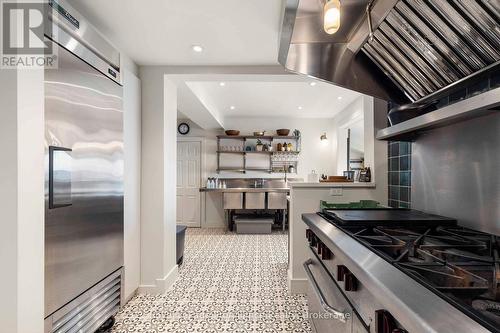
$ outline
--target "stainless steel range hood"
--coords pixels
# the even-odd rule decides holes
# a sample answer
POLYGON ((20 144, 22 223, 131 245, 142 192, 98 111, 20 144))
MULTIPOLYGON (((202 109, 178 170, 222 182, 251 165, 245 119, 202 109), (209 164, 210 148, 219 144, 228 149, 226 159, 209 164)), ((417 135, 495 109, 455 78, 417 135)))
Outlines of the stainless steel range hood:
POLYGON ((334 36, 326 34, 322 27, 324 0, 287 0, 281 36, 279 62, 291 71, 308 75, 366 94, 401 104, 436 99, 480 76, 491 69, 500 65, 500 0, 341 0, 341 28, 334 36), (369 26, 368 13, 371 19, 372 30, 369 26))

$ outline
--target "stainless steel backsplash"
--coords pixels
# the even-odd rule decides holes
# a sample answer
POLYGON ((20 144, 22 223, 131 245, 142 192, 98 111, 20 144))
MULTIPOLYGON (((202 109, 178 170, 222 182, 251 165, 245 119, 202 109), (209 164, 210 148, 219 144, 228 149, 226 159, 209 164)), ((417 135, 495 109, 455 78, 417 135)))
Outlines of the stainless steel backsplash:
POLYGON ((411 196, 412 208, 455 218, 464 226, 490 233, 500 235, 500 112, 429 131, 423 134, 412 145, 412 191, 411 196))

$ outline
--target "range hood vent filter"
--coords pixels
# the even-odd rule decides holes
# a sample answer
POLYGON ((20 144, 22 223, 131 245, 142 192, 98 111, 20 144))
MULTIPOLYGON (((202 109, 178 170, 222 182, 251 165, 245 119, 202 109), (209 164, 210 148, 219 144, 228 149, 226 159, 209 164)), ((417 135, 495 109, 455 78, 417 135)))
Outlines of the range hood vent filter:
POLYGON ((390 11, 374 33, 374 38, 366 42, 361 49, 405 94, 413 102, 418 101, 499 61, 500 57, 500 27, 499 23, 500 6, 498 1, 482 0, 400 0, 390 11))

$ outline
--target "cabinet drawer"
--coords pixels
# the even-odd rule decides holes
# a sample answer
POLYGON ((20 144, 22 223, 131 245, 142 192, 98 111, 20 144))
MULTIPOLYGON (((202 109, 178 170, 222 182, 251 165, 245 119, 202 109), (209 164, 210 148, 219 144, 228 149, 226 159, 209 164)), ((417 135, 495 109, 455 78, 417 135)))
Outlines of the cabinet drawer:
POLYGON ((286 209, 287 207, 287 193, 281 193, 269 192, 267 201, 268 203, 268 209, 286 209))
POLYGON ((243 193, 224 193, 223 196, 223 208, 226 209, 242 209, 243 207, 243 193))
POLYGON ((265 192, 260 192, 258 193, 245 193, 245 209, 265 209, 265 192))

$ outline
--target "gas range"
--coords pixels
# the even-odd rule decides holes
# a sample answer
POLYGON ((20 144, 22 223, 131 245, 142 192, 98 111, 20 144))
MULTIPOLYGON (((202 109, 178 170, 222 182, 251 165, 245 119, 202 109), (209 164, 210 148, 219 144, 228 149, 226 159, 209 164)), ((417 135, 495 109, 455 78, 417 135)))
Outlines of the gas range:
POLYGON ((491 331, 500 333, 500 237, 461 227, 452 219, 410 210, 325 210, 319 215, 398 269, 491 331))

